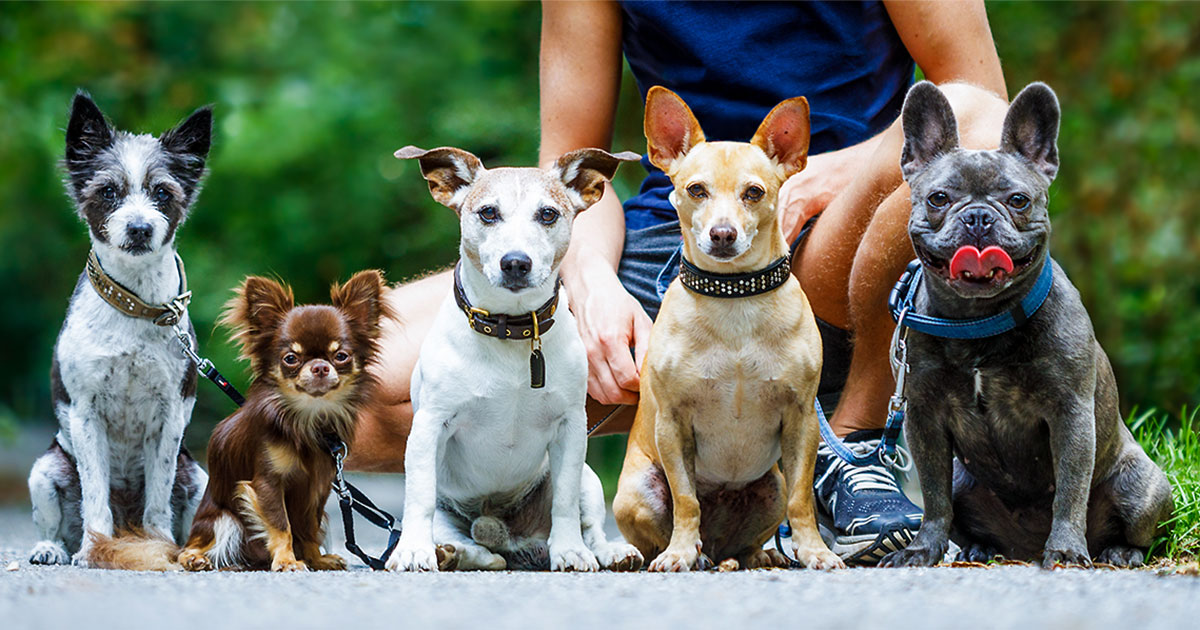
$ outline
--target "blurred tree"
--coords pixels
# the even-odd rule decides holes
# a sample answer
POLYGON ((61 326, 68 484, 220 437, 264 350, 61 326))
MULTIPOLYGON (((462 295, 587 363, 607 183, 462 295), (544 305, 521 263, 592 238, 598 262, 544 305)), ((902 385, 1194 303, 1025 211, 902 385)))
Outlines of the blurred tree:
MULTIPOLYGON (((13 419, 51 423, 47 380, 51 346, 88 247, 85 227, 74 217, 57 169, 69 101, 76 87, 87 89, 121 129, 159 133, 205 102, 216 104, 216 132, 208 182, 178 240, 196 296, 191 310, 203 349, 240 385, 246 384, 224 332, 212 327, 229 290, 247 273, 278 275, 293 284, 300 301, 325 301, 328 284, 366 266, 383 268, 394 281, 450 264, 456 256, 457 228, 453 213, 433 203, 415 168, 390 157, 404 144, 462 146, 489 164, 533 164, 537 146, 537 57, 539 9, 535 3, 4 4, 0 19, 0 108, 7 121, 0 141, 0 247, 0 325, 6 336, 0 359, 13 373, 0 390, 0 426, 13 419)), ((1053 189, 1054 252, 1078 285, 1118 373, 1124 404, 1177 409, 1200 394, 1200 232, 1195 230, 1199 123, 1192 94, 1200 81, 1200 7, 1184 4, 998 4, 988 10, 1011 90, 1037 78, 1053 85, 1063 101, 1062 170, 1053 189)), ((614 148, 643 151, 638 97, 627 72, 614 148)), ((202 387, 189 443, 202 446, 210 427, 230 409, 216 388, 202 387)), ((641 172, 627 166, 617 178, 621 195, 635 191, 641 172)))

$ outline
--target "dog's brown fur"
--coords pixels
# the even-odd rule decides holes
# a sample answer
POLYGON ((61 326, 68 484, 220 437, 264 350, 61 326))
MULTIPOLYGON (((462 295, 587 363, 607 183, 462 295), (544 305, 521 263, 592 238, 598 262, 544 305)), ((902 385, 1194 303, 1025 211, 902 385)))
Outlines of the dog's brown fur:
POLYGON ((236 564, 248 568, 269 568, 276 571, 345 569, 346 562, 335 554, 321 554, 324 508, 336 470, 326 444, 334 438, 352 444, 356 414, 374 386, 374 378, 364 369, 375 359, 380 317, 390 315, 382 296, 386 288, 381 272, 364 270, 330 292, 333 306, 317 305, 294 307, 290 289, 266 278, 249 277, 229 304, 222 321, 232 326, 245 358, 251 362, 255 377, 244 406, 217 426, 208 446, 210 480, 179 562, 188 570, 207 570, 237 557, 236 564), (238 550, 214 549, 221 544, 216 530, 221 519, 230 519, 239 527, 238 550), (312 381, 325 370, 331 370, 336 381, 327 390, 312 381))

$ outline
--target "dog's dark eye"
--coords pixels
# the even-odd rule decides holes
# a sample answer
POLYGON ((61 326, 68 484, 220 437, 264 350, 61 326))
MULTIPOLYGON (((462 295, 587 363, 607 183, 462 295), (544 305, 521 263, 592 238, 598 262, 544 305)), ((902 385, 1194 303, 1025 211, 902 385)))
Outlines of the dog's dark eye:
POLYGON ((350 359, 350 355, 343 351, 338 351, 334 357, 335 362, 340 363, 344 363, 350 359))
POLYGON ((551 207, 543 207, 539 210, 537 218, 543 225, 550 226, 556 222, 560 215, 560 213, 555 209, 551 207))
POLYGON ((1023 210, 1029 206, 1031 200, 1027 195, 1020 193, 1015 193, 1008 198, 1007 202, 1010 207, 1019 210, 1023 210))
POLYGON ((289 353, 283 356, 283 363, 290 367, 294 367, 299 364, 300 361, 298 356, 294 353, 289 353))
POLYGON ((945 192, 939 191, 935 191, 927 197, 927 202, 931 207, 940 209, 945 207, 949 202, 949 197, 945 192))
POLYGON ((110 185, 106 185, 101 191, 101 195, 103 199, 111 201, 116 198, 116 190, 114 186, 110 185))
POLYGON ((688 186, 686 190, 691 197, 699 199, 707 198, 708 194, 706 188, 701 183, 695 183, 688 186))
POLYGON ((499 219, 499 214, 498 209, 494 206, 483 206, 477 213, 481 221, 486 224, 491 224, 495 222, 499 219))
POLYGON ((171 197, 170 192, 166 188, 162 186, 157 186, 154 191, 154 200, 160 203, 165 203, 169 201, 171 197))
POLYGON ((744 199, 752 203, 757 202, 763 198, 765 191, 760 187, 756 185, 752 185, 747 188, 743 194, 743 199, 744 199))

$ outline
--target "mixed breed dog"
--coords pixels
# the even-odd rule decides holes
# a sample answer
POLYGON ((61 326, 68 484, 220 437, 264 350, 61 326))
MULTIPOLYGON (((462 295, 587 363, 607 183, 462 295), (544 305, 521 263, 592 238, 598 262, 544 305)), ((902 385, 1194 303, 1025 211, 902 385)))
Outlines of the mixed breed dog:
MULTIPOLYGON (((810 109, 802 96, 776 105, 750 142, 709 142, 685 102, 658 86, 647 94, 645 125, 650 160, 671 177, 683 238, 684 270, 666 292, 642 367, 641 397, 613 507, 626 544, 606 540, 602 483, 586 463, 586 355, 558 276, 575 216, 599 200, 619 164, 639 156, 587 148, 566 154, 548 168, 488 168, 463 149, 404 147, 395 157, 417 160, 434 199, 458 213, 462 237, 454 287, 423 344, 412 380, 413 423, 407 447, 402 535, 386 567, 406 571, 465 569, 635 570, 682 571, 713 567, 785 567, 791 560, 764 545, 785 518, 793 528, 791 550, 798 564, 823 570, 845 566, 818 534, 812 486, 819 433, 814 401, 822 362, 820 337, 808 300, 791 271, 775 202, 782 183, 806 166, 810 109)), ((244 405, 218 425, 208 445, 208 475, 180 444, 195 401, 197 365, 175 344, 194 344, 183 265, 173 239, 197 196, 210 144, 212 112, 204 108, 158 138, 115 130, 87 95, 75 96, 66 136, 67 188, 90 232, 93 252, 75 290, 53 355, 52 388, 60 432, 29 475, 34 519, 41 537, 30 562, 130 569, 345 569, 344 559, 324 551, 324 509, 336 469, 328 444, 352 442, 358 411, 372 399, 380 320, 389 317, 383 273, 364 270, 331 290, 330 305, 296 305, 290 289, 268 278, 248 277, 222 316, 255 375, 244 405)), ((939 563, 953 538, 969 560, 1005 557, 1068 564, 1137 565, 1172 507, 1169 484, 1120 420, 1114 376, 1076 291, 1049 253, 1048 189, 1057 171, 1058 101, 1047 85, 1032 83, 1010 105, 998 151, 962 150, 950 104, 933 84, 913 85, 904 104, 902 173, 913 194, 909 230, 922 278, 912 297, 913 311, 957 321, 1012 311, 1039 281, 1052 281, 1043 304, 1010 331, 980 339, 949 339, 908 331, 908 436, 921 479, 926 518, 912 544, 883 558, 887 567, 939 563)))

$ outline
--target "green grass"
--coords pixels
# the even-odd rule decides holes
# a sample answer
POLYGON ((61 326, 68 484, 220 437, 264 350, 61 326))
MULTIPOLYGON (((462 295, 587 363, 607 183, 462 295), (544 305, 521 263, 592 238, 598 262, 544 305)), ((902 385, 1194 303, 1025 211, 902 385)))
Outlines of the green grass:
POLYGON ((1135 437, 1149 455, 1166 473, 1172 486, 1174 502, 1174 515, 1164 523, 1167 529, 1164 535, 1156 539, 1150 550, 1150 556, 1177 561, 1191 560, 1200 556, 1200 432, 1200 406, 1189 411, 1186 407, 1177 419, 1154 410, 1139 413, 1135 410, 1127 421, 1135 437))

